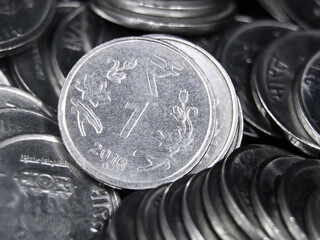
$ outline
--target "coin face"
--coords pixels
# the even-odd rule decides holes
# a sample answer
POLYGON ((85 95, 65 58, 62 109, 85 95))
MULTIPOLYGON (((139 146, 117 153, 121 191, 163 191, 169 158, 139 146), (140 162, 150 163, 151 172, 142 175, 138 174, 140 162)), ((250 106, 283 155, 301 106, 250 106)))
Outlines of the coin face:
POLYGON ((205 76, 192 59, 176 48, 164 42, 148 38, 132 38, 119 39, 102 45, 91 51, 77 63, 68 76, 59 101, 59 122, 64 142, 68 150, 80 166, 92 176, 107 184, 121 188, 141 189, 154 187, 164 183, 172 181, 186 174, 197 164, 206 151, 212 137, 214 128, 213 123, 214 113, 210 91, 210 87, 205 76))
POLYGON ((100 185, 81 171, 73 162, 59 139, 49 135, 27 134, 11 138, 1 142, 0 147, 1 160, 0 181, 0 239, 20 238, 28 240, 33 239, 105 239, 104 232, 110 223, 110 218, 119 203, 119 198, 114 190, 100 185))
POLYGON ((28 44, 39 37, 49 25, 53 17, 56 4, 56 0, 44 0, 46 1, 38 0, 29 1, 27 0, 0 0, 0 55, 7 55, 14 52, 28 44))

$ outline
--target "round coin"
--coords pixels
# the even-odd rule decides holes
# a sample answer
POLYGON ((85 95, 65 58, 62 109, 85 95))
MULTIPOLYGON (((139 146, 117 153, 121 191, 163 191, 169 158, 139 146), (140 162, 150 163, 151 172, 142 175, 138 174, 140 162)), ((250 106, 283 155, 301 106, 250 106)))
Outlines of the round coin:
POLYGON ((14 87, 6 86, 0 86, 0 108, 19 108, 28 109, 42 113, 50 117, 53 117, 54 115, 51 110, 46 107, 40 100, 24 91, 14 87))
POLYGON ((59 125, 66 148, 81 167, 89 174, 106 184, 120 188, 140 189, 151 188, 178 179, 190 171, 200 160, 208 149, 213 134, 214 124, 213 120, 215 112, 210 86, 206 77, 198 66, 193 60, 173 46, 162 41, 149 38, 136 37, 118 39, 101 45, 88 53, 73 67, 63 87, 59 103, 59 125))
POLYGON ((254 99, 257 105, 260 105, 259 109, 262 113, 270 118, 280 127, 287 138, 293 145, 308 154, 318 156, 320 151, 320 147, 316 144, 307 133, 300 122, 294 107, 293 92, 293 88, 295 77, 305 61, 313 54, 320 49, 320 33, 316 31, 303 31, 301 32, 292 32, 276 40, 270 45, 265 50, 260 56, 254 67, 252 77, 252 90, 254 95, 254 99))
POLYGON ((312 163, 303 161, 292 166, 283 176, 280 181, 279 187, 277 193, 279 208, 283 219, 287 227, 294 239, 300 239, 304 240, 309 239, 306 230, 306 226, 304 222, 304 213, 308 198, 316 189, 320 187, 320 177, 319 173, 320 169, 319 160, 314 160, 312 163))
POLYGON ((305 220, 308 236, 312 239, 319 239, 320 237, 320 231, 318 226, 320 226, 320 188, 318 188, 309 198, 306 206, 305 213, 305 220))
POLYGON ((10 138, 0 143, 1 166, 0 175, 0 192, 1 212, 0 219, 1 239, 19 238, 28 239, 95 239, 105 239, 105 230, 110 223, 111 216, 119 204, 119 197, 115 191, 102 186, 86 175, 75 165, 65 149, 60 139, 49 135, 31 134, 26 134, 10 138))
POLYGON ((241 25, 233 30, 225 37, 226 41, 223 43, 219 58, 221 63, 224 67, 230 76, 240 100, 244 115, 244 119, 252 125, 266 134, 279 137, 278 134, 271 123, 265 120, 258 110, 254 102, 251 91, 250 78, 253 64, 262 50, 273 41, 291 31, 298 30, 297 26, 289 24, 281 23, 274 21, 256 21, 252 23, 241 25))
POLYGON ((319 85, 320 75, 320 51, 309 60, 303 70, 301 75, 298 76, 296 80, 294 97, 295 107, 298 116, 301 122, 306 130, 316 143, 320 144, 320 106, 317 98, 320 91, 319 85))
POLYGON ((224 161, 221 172, 221 192, 225 203, 228 210, 240 228, 252 239, 269 239, 268 235, 263 231, 256 217, 255 208, 253 210, 250 195, 250 182, 255 172, 264 162, 273 157, 291 155, 286 151, 272 146, 264 145, 247 145, 237 149, 224 161))
POLYGON ((305 0, 307 1, 299 0, 280 0, 279 3, 283 9, 292 20, 296 22, 300 25, 305 28, 315 28, 319 29, 320 27, 320 4, 319 0, 305 0))
POLYGON ((274 158, 262 165, 256 173, 252 180, 251 185, 251 193, 253 206, 255 207, 259 221, 271 238, 276 239, 292 239, 284 223, 278 210, 277 201, 277 197, 278 179, 292 166, 298 162, 304 161, 308 161, 306 159, 294 156, 295 157, 286 157, 274 158))
POLYGON ((56 4, 56 0, 36 0, 30 1, 22 0, 2 0, 0 6, 0 57, 13 54, 24 49, 39 37, 49 25, 54 15, 56 4))
POLYGON ((30 110, 10 108, 0 109, 0 141, 13 136, 21 134, 32 133, 50 134, 56 136, 60 135, 58 124, 50 118, 42 114, 30 110))

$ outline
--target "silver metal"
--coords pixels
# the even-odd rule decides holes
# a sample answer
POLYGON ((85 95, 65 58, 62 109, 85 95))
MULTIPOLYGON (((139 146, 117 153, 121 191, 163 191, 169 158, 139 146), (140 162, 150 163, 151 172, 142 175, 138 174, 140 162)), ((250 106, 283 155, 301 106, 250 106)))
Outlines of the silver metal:
POLYGON ((300 122, 294 107, 293 90, 294 77, 305 60, 308 56, 320 48, 319 39, 320 41, 320 34, 316 31, 303 31, 290 33, 274 41, 264 52, 259 58, 254 66, 251 83, 254 99, 259 109, 263 115, 273 120, 282 131, 288 140, 296 147, 310 155, 319 156, 320 148, 307 133, 300 122), (301 56, 297 59, 294 59, 297 55, 301 56))
POLYGON ((15 53, 20 52, 25 49, 43 33, 49 25, 54 15, 56 6, 56 0, 37 0, 31 1, 11 0, 9 1, 2 1, 0 8, 0 57, 11 55, 15 53))
POLYGON ((190 171, 198 163, 209 147, 215 128, 214 122, 215 110, 209 82, 195 62, 177 48, 164 42, 150 38, 136 37, 118 39, 101 45, 88 53, 76 64, 69 74, 63 87, 59 103, 58 116, 62 137, 68 151, 79 165, 88 173, 106 184, 120 188, 141 189, 154 187, 178 179, 190 171))
POLYGON ((294 85, 294 94, 293 92, 294 105, 298 117, 305 129, 315 142, 320 145, 320 106, 318 100, 319 93, 318 80, 320 77, 320 51, 308 61, 306 65, 296 79, 294 85))
POLYGON ((0 220, 0 239, 20 238, 37 240, 50 239, 103 239, 110 223, 111 216, 119 204, 119 197, 115 190, 102 186, 91 178, 84 174, 74 163, 66 151, 60 139, 49 135, 35 134, 27 134, 11 138, 0 143, 1 166, 0 175, 0 207, 1 211, 0 220))
POLYGON ((46 107, 40 100, 24 91, 17 88, 12 87, 8 86, 0 86, 0 108, 10 108, 8 107, 17 108, 21 108, 28 109, 42 113, 50 117, 53 117, 54 115, 51 110, 46 107))
POLYGON ((203 49, 190 42, 183 40, 179 38, 161 34, 154 34, 150 35, 146 35, 154 38, 159 39, 174 45, 187 54, 199 65, 207 77, 211 88, 214 100, 212 102, 215 113, 213 117, 214 127, 214 134, 209 147, 205 155, 193 170, 192 173, 196 173, 202 171, 202 170, 211 166, 217 161, 223 159, 231 147, 237 135, 239 116, 238 100, 232 83, 228 75, 224 69, 215 58, 203 49))

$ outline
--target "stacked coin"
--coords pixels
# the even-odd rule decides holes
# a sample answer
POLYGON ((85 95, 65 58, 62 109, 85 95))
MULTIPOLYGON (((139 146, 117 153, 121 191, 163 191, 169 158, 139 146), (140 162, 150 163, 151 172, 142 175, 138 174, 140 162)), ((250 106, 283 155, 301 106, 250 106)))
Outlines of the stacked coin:
POLYGON ((237 92, 244 112, 245 127, 250 126, 267 135, 278 138, 280 132, 295 146, 309 155, 319 156, 319 132, 316 126, 317 103, 312 96, 317 92, 316 82, 319 77, 316 64, 316 59, 310 60, 312 63, 306 64, 314 53, 320 50, 320 33, 316 31, 299 31, 295 25, 281 23, 273 21, 258 21, 240 25, 234 28, 225 35, 217 53, 217 57, 230 75, 237 92), (307 68, 300 73, 300 68, 307 68))
POLYGON ((320 166, 320 161, 302 158, 281 149, 267 145, 247 145, 236 150, 223 162, 219 162, 213 167, 191 176, 187 176, 169 185, 164 185, 149 191, 139 191, 128 196, 122 203, 113 218, 109 234, 109 239, 139 239, 277 239, 315 239, 319 238, 318 218, 320 213, 319 202, 320 180, 319 174, 320 166))
POLYGON ((213 57, 200 47, 179 38, 165 35, 149 35, 142 37, 120 38, 103 44, 87 53, 73 68, 67 78, 61 93, 58 112, 59 125, 66 148, 80 166, 89 174, 106 184, 117 188, 140 189, 150 188, 179 179, 190 171, 197 172, 211 166, 239 146, 242 138, 242 119, 241 110, 232 83, 225 71, 213 57))
POLYGON ((157 1, 141 0, 95 0, 91 2, 91 8, 100 16, 105 19, 120 25, 136 29, 179 34, 201 34, 221 29, 229 23, 232 18, 236 8, 233 0, 186 0, 182 1, 166 0, 157 1))

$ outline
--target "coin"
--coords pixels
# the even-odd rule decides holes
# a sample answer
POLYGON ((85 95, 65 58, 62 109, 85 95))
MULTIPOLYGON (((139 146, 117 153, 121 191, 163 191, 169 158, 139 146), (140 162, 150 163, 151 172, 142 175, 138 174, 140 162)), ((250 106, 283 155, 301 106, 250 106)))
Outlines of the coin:
POLYGON ((204 210, 202 206, 201 193, 201 187, 207 170, 205 170, 195 175, 187 182, 183 191, 182 202, 182 215, 189 237, 194 240, 199 239, 218 239, 206 218, 204 210))
POLYGON ((212 227, 220 238, 228 240, 229 239, 247 239, 247 235, 246 237, 241 230, 231 217, 226 207, 221 194, 220 189, 219 183, 220 179, 219 178, 222 165, 222 160, 213 166, 208 172, 205 177, 204 182, 202 186, 202 196, 204 208, 207 216, 212 227))
POLYGON ((187 54, 202 68, 204 73, 207 77, 212 91, 213 99, 212 103, 214 110, 214 135, 210 143, 210 146, 205 155, 192 171, 192 173, 197 173, 208 167, 212 166, 217 161, 223 159, 231 147, 237 133, 238 121, 240 125, 242 120, 239 117, 239 111, 237 99, 234 87, 228 75, 220 64, 209 53, 197 46, 189 42, 176 37, 170 37, 169 35, 157 34, 147 35, 157 39, 159 39, 174 45, 187 54))
POLYGON ((317 98, 319 92, 318 85, 318 79, 320 79, 320 52, 318 52, 309 60, 308 60, 306 65, 303 69, 302 73, 298 75, 296 79, 295 88, 293 95, 295 105, 294 105, 297 112, 298 117, 305 129, 312 138, 317 144, 320 144, 320 110, 317 98))
POLYGON ((104 231, 110 223, 110 218, 119 203, 119 198, 114 190, 102 186, 86 175, 73 164, 60 139, 49 135, 27 134, 10 138, 0 143, 1 165, 1 201, 0 230, 6 227, 6 231, 1 231, 1 239, 19 238, 28 239, 83 239, 93 239, 104 239, 104 231), (14 217, 14 221, 10 221, 7 225, 7 216, 14 217), (10 181, 8 186, 3 184, 10 181))
POLYGON ((288 229, 294 238, 295 239, 308 239, 306 228, 304 224, 304 212, 308 197, 320 186, 320 179, 319 175, 320 167, 318 159, 312 163, 303 161, 296 164, 287 171, 283 176, 280 181, 278 190, 277 194, 279 207, 282 217, 288 229))
POLYGON ((291 22, 290 18, 289 17, 284 10, 281 5, 279 1, 275 0, 258 0, 258 1, 274 18, 281 22, 291 22))
POLYGON ((25 49, 42 34, 49 25, 54 15, 56 4, 56 0, 35 0, 31 2, 30 1, 8 0, 1 1, 0 14, 0 56, 2 57, 19 52, 25 49))
POLYGON ((173 46, 158 40, 147 38, 137 38, 133 37, 119 39, 105 43, 91 51, 76 64, 70 73, 63 87, 59 104, 59 124, 66 147, 79 165, 88 173, 106 184, 121 188, 139 189, 155 187, 177 179, 189 172, 200 160, 207 150, 213 134, 214 125, 213 121, 214 111, 212 104, 213 99, 206 77, 193 60, 173 46))
POLYGON ((159 224, 158 211, 162 196, 167 186, 162 186, 160 187, 148 192, 142 200, 139 205, 136 216, 136 228, 137 238, 140 240, 145 240, 152 239, 159 240, 163 239, 161 231, 159 224))
POLYGON ((131 28, 156 32, 162 32, 180 34, 189 34, 193 35, 198 34, 203 34, 211 31, 220 29, 231 21, 233 14, 235 10, 235 5, 232 1, 223 11, 220 11, 216 14, 208 15, 203 16, 194 18, 166 18, 154 16, 144 15, 124 10, 116 7, 104 1, 103 5, 98 1, 91 1, 90 6, 95 13, 103 18, 107 20, 126 27, 131 28))
POLYGON ((248 145, 236 149, 224 162, 221 171, 221 192, 225 203, 228 210, 239 227, 252 239, 269 239, 268 235, 263 230, 259 222, 256 217, 255 209, 253 209, 250 197, 250 184, 251 178, 256 170, 260 167, 262 163, 273 157, 280 156, 286 156, 290 154, 282 149, 266 145, 248 145))
POLYGON ((252 201, 253 205, 256 210, 258 218, 261 224, 268 234, 272 239, 292 239, 292 238, 285 225, 278 210, 277 200, 277 196, 278 180, 290 167, 299 162, 304 161, 309 161, 300 157, 295 156, 291 157, 277 157, 268 161, 257 171, 252 179, 251 186, 251 191, 252 201))
POLYGON ((40 113, 29 110, 9 108, 0 109, 0 141, 5 139, 16 135, 30 133, 34 133, 51 134, 55 136, 59 136, 60 134, 57 122, 54 121, 50 118, 40 113))
POLYGON ((320 13, 320 2, 317 0, 309 0, 305 1, 297 0, 280 0, 279 2, 284 11, 289 15, 292 20, 296 22, 301 26, 305 28, 315 28, 319 29, 320 27, 319 19, 320 13))
POLYGON ((308 236, 312 239, 316 239, 320 237, 320 233, 318 227, 320 223, 319 221, 320 217, 320 192, 319 187, 309 198, 306 207, 305 216, 305 220, 308 236))
POLYGON ((240 100, 244 115, 244 119, 259 130, 266 134, 277 137, 279 137, 279 135, 271 123, 265 120, 258 110, 254 102, 251 91, 250 82, 251 71, 254 63, 261 51, 274 40, 286 34, 291 31, 295 31, 299 28, 294 25, 276 22, 277 21, 256 21, 252 23, 242 25, 230 31, 231 32, 225 36, 226 40, 220 48, 220 61, 230 76, 240 100))
POLYGON ((0 108, 9 108, 7 107, 20 108, 29 109, 35 111, 43 113, 49 117, 53 117, 54 115, 51 110, 46 107, 40 100, 33 96, 17 88, 8 86, 0 86, 0 99, 1 99, 0 103, 0 108))
POLYGON ((188 182, 192 175, 187 175, 169 185, 166 189, 161 200, 159 208, 159 219, 160 227, 165 239, 188 239, 187 231, 182 219, 182 213, 181 204, 184 186, 188 182))
POLYGON ((295 146, 308 154, 318 156, 320 148, 307 134, 299 120, 295 111, 293 97, 293 90, 294 76, 298 73, 299 69, 309 56, 320 49, 320 43, 319 45, 320 35, 318 31, 303 31, 290 33, 276 40, 266 48, 255 64, 252 76, 252 91, 255 96, 254 99, 257 105, 260 105, 259 110, 265 115, 272 119, 282 131, 287 139, 295 146))
POLYGON ((123 240, 130 239, 134 240, 139 239, 136 237, 135 224, 135 216, 139 205, 146 193, 146 191, 138 191, 131 194, 124 199, 121 203, 114 216, 113 216, 110 228, 109 235, 108 239, 117 240, 123 240))

